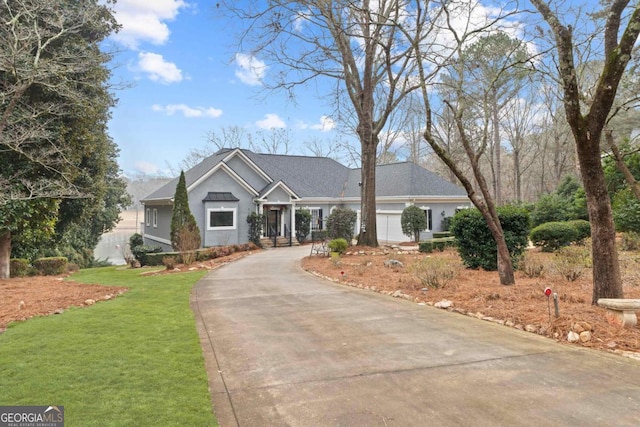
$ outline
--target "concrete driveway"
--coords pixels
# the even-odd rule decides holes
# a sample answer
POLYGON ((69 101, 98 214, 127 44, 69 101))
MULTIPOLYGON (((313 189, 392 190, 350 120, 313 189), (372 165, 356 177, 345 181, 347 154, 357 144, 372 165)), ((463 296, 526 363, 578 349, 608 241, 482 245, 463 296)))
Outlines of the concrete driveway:
POLYGON ((332 283, 305 273, 299 266, 299 259, 308 254, 309 247, 275 249, 260 252, 211 272, 195 287, 192 300, 207 366, 214 410, 221 426, 532 426, 640 426, 640 362, 618 356, 559 344, 542 337, 460 315, 332 283))

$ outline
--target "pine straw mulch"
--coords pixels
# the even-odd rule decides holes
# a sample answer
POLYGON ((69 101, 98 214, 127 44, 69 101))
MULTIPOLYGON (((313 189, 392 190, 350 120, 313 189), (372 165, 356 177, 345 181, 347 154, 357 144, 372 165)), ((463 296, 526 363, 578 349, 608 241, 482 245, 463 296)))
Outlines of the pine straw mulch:
MULTIPOLYGON (((640 359, 640 328, 624 329, 606 322, 605 309, 591 305, 592 293, 592 281, 591 270, 587 269, 576 281, 567 281, 552 269, 553 254, 535 254, 546 259, 544 276, 531 278, 517 271, 515 286, 500 286, 497 272, 466 269, 461 266, 460 259, 454 249, 426 254, 405 250, 401 247, 352 247, 337 260, 320 256, 307 257, 301 262, 304 269, 336 282, 399 297, 425 305, 432 305, 444 300, 452 301, 452 306, 448 310, 540 334, 566 343, 569 331, 579 332, 586 327, 591 330, 591 339, 586 342, 577 341, 577 345, 621 353, 640 359), (423 285, 413 272, 413 266, 425 257, 441 258, 449 263, 458 264, 460 269, 453 279, 439 289, 423 285), (560 316, 556 318, 554 312, 553 299, 548 299, 544 292, 548 286, 558 295, 560 316), (383 262, 392 259, 401 261, 404 266, 388 266, 383 262)), ((625 298, 640 298, 640 255, 632 253, 621 254, 625 298)))

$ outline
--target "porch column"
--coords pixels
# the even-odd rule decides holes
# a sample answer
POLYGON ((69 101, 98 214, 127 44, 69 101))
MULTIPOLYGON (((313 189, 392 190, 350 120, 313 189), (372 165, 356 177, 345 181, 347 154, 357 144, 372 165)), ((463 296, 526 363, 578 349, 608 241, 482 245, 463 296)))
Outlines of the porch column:
POLYGON ((280 222, 280 228, 281 228, 280 232, 280 236, 285 236, 285 222, 283 217, 284 209, 286 209, 286 206, 282 206, 279 212, 280 222))
POLYGON ((295 217, 296 206, 295 202, 292 202, 291 209, 291 228, 292 238, 295 237, 296 233, 295 235, 296 226, 295 217))
MULTIPOLYGON (((258 211, 257 213, 261 215, 263 214, 263 202, 259 201, 261 202, 258 202, 258 211)), ((264 238, 265 236, 265 226, 261 227, 261 236, 259 237, 264 238)))

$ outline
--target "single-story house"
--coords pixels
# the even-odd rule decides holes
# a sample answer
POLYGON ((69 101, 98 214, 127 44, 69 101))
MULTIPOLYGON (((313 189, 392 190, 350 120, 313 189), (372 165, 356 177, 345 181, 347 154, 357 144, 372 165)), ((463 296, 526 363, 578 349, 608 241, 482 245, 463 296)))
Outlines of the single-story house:
MULTIPOLYGON (((222 149, 185 172, 190 208, 202 234, 202 247, 244 243, 248 241, 248 224, 245 219, 252 212, 264 214, 266 218, 263 230, 263 237, 295 239, 295 210, 308 209, 312 215, 312 229, 325 229, 326 218, 335 207, 347 207, 359 213, 355 234, 359 233, 360 224, 361 170, 349 168, 330 158, 256 153, 245 149, 222 149)), ((406 206, 415 205, 423 209, 428 219, 429 227, 421 237, 429 238, 433 231, 440 231, 443 219, 454 215, 456 210, 470 207, 470 202, 464 189, 411 162, 377 165, 376 174, 377 221, 378 239, 380 243, 410 241, 401 231, 401 214, 406 206)), ((142 200, 145 210, 143 233, 146 244, 160 245, 165 250, 171 250, 170 234, 173 200, 178 179, 176 178, 142 200)))

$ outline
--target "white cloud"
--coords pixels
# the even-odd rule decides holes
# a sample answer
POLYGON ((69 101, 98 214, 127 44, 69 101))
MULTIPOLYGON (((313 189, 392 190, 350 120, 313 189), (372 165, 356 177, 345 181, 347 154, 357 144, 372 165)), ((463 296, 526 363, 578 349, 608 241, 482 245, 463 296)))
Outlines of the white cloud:
POLYGON ((151 107, 153 111, 165 113, 167 115, 173 115, 177 113, 182 113, 184 117, 189 118, 203 118, 201 117, 215 118, 219 117, 223 114, 222 110, 211 107, 191 107, 184 104, 171 104, 164 106, 156 104, 151 107))
POLYGON ((164 21, 169 21, 174 19, 182 8, 187 7, 187 3, 183 0, 118 0, 114 7, 115 15, 118 23, 122 25, 122 29, 113 36, 115 40, 132 49, 136 49, 141 42, 149 42, 157 45, 164 44, 168 39, 170 31, 164 21))
POLYGON ((286 123, 276 114, 270 113, 265 115, 265 119, 256 122, 256 124, 259 128, 264 129, 286 128, 286 123))
POLYGON ((182 71, 173 63, 165 61, 162 55, 154 53, 140 52, 138 56, 139 61, 138 65, 141 71, 146 72, 151 80, 160 82, 166 84, 179 82, 183 80, 182 71))
POLYGON ((334 121, 331 117, 325 116, 324 115, 320 117, 320 123, 311 126, 311 129, 323 131, 321 132, 328 132, 332 130, 335 126, 335 122, 334 121))
POLYGON ((268 67, 267 67, 265 63, 254 56, 241 53, 237 53, 235 57, 236 68, 235 75, 244 83, 250 85, 260 85, 268 67))
POLYGON ((135 170, 142 173, 147 174, 153 174, 157 173, 160 169, 158 166, 152 163, 145 161, 137 161, 134 165, 135 170))

